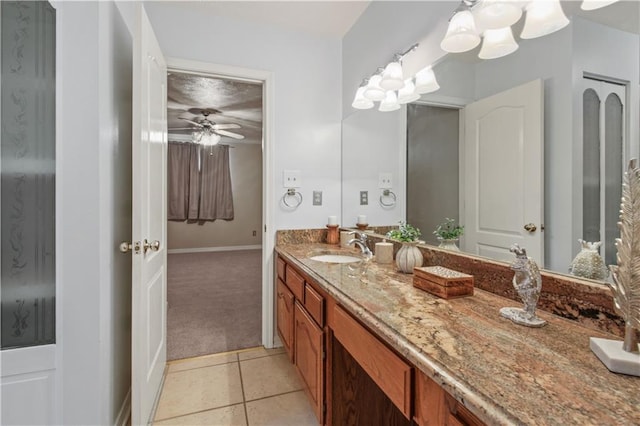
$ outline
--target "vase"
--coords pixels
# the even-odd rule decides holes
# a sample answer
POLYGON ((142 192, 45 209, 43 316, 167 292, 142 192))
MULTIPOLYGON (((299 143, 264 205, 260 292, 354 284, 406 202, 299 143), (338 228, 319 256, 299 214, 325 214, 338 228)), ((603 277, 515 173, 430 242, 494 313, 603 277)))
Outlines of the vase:
POLYGON ((437 238, 440 241, 439 248, 441 248, 453 251, 460 251, 456 243, 458 242, 458 238, 448 239, 437 238))
POLYGON ((579 239, 578 241, 581 245, 581 250, 570 264, 569 273, 575 276, 597 280, 602 280, 607 279, 608 271, 602 258, 598 252, 602 242, 589 242, 579 239))
POLYGON ((396 255, 396 265, 399 271, 407 274, 413 273, 413 268, 422 266, 423 262, 423 257, 421 252, 417 245, 420 242, 403 242, 401 247, 396 255))

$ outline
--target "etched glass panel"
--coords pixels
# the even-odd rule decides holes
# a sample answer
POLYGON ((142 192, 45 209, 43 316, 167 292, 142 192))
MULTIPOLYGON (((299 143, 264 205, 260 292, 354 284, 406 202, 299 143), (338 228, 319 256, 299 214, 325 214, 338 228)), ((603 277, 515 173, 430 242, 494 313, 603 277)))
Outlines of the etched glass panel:
POLYGON ((583 231, 582 238, 587 241, 592 242, 601 241, 600 228, 600 120, 600 100, 597 93, 592 89, 587 89, 583 94, 583 231))
POLYGON ((620 234, 617 224, 619 219, 622 190, 623 164, 623 105, 618 95, 612 93, 607 96, 604 107, 605 121, 605 142, 604 211, 605 220, 604 227, 604 260, 607 265, 617 264, 616 255, 615 240, 620 234))
POLYGON ((0 221, 1 243, 1 345, 3 349, 55 343, 55 71, 55 10, 45 1, 29 2, 15 1, 3 1, 0 6, 1 32, 1 90, 0 191, 1 213, 0 221))

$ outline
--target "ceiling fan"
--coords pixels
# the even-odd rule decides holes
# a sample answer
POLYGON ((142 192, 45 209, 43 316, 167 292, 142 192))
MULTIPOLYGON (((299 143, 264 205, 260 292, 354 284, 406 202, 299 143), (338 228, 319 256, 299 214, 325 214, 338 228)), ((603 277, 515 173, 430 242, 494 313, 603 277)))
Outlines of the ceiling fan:
POLYGON ((196 127, 178 128, 172 128, 169 130, 193 130, 193 134, 194 142, 199 142, 208 145, 216 145, 220 140, 223 135, 237 140, 245 139, 244 135, 228 131, 226 129, 238 129, 242 127, 238 124, 234 123, 218 124, 211 120, 209 116, 216 113, 221 113, 218 110, 211 108, 202 109, 198 108, 190 108, 189 112, 204 116, 201 118, 190 119, 183 117, 178 117, 196 127))

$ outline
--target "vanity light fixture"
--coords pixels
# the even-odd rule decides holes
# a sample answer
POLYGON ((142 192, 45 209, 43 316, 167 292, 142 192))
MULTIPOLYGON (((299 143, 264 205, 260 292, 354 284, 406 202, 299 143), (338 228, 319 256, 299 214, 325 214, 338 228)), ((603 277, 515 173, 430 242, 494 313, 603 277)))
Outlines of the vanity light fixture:
POLYGON ((526 39, 536 38, 550 34, 567 26, 570 22, 563 11, 559 0, 538 0, 529 2, 526 7, 526 16, 524 28, 521 34, 521 38, 526 39))
POLYGON ((401 55, 396 54, 393 61, 388 64, 385 68, 383 72, 380 84, 381 87, 386 90, 396 90, 401 89, 404 85, 403 73, 401 61, 401 55))
POLYGON ((519 21, 522 15, 522 0, 483 0, 474 8, 473 13, 478 29, 487 30, 491 30, 500 29, 505 27, 509 27, 519 21))
POLYGON ((390 90, 386 92, 385 98, 380 104, 378 110, 382 112, 388 112, 397 110, 401 107, 398 102, 397 97, 395 91, 390 90))
POLYGON ((449 22, 447 32, 440 45, 443 50, 448 52, 455 53, 465 52, 474 48, 480 43, 480 37, 476 28, 475 21, 470 9, 469 4, 473 4, 476 2, 470 2, 462 1, 454 13, 449 22))
POLYGON ((412 102, 420 99, 420 94, 417 93, 413 82, 413 78, 405 79, 404 85, 398 92, 397 100, 399 104, 404 104, 412 102))
POLYGON ((435 75, 431 66, 429 66, 417 72, 415 79, 415 89, 416 93, 420 94, 424 94, 433 92, 439 89, 440 87, 436 79, 435 75))
POLYGON ((483 34, 483 41, 481 49, 478 56, 482 59, 493 59, 508 55, 518 49, 518 45, 514 39, 511 27, 508 26, 500 29, 487 29, 483 34))
POLYGON ((581 7, 582 10, 588 10, 586 11, 594 10, 610 5, 618 1, 619 0, 583 0, 581 7))
POLYGON ((385 97, 385 91, 380 85, 382 77, 383 68, 378 68, 377 73, 370 77, 369 81, 363 93, 364 97, 372 101, 382 101, 385 97))
POLYGON ((352 104, 352 107, 358 109, 369 109, 373 107, 374 103, 372 100, 368 99, 364 96, 364 92, 366 88, 368 83, 368 79, 364 79, 357 91, 352 104))

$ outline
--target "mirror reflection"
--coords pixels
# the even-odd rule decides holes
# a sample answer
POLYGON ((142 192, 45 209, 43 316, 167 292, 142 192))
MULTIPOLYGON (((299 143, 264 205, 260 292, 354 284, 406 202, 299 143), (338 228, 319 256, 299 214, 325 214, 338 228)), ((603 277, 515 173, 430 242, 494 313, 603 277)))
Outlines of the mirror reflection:
POLYGON ((623 1, 591 12, 580 11, 578 2, 563 2, 563 7, 572 24, 557 32, 539 39, 518 40, 519 50, 507 56, 491 60, 477 59, 479 48, 465 54, 448 54, 433 66, 441 89, 395 112, 357 111, 343 121, 343 225, 354 225, 358 215, 366 214, 372 226, 390 226, 403 219, 419 227, 427 243, 438 244, 433 231, 446 218, 452 218, 466 227, 459 244, 463 251, 497 259, 510 259, 507 246, 516 241, 547 269, 567 274, 572 260, 582 248, 579 239, 590 242, 601 241, 600 252, 608 265, 615 262, 614 239, 616 235, 622 173, 629 159, 638 156, 640 149, 638 126, 639 103, 640 49, 639 27, 640 3, 633 1, 623 1), (390 209, 377 202, 382 189, 380 174, 392 176, 391 188, 397 196, 397 204, 390 209), (359 196, 361 191, 368 191, 370 203, 362 206, 359 196), (366 164, 363 160, 362 152, 368 152, 366 164))

